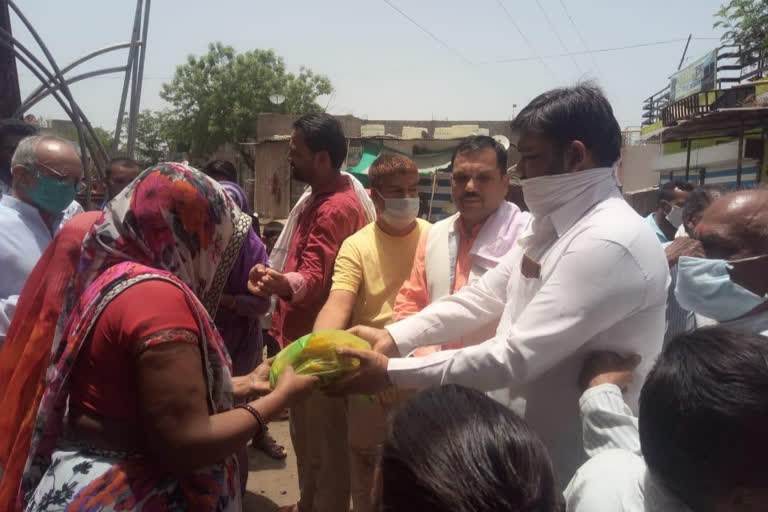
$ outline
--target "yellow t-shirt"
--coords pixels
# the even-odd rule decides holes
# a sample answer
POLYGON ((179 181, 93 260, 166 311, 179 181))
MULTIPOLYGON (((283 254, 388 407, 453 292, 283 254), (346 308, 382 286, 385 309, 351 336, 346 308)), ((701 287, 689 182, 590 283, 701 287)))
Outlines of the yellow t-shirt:
POLYGON ((399 289, 410 274, 419 240, 422 234, 430 228, 431 224, 421 219, 417 219, 417 226, 407 235, 400 237, 391 236, 382 231, 375 222, 369 224, 343 242, 336 259, 331 290, 343 290, 358 294, 355 303, 349 325, 364 325, 381 328, 390 323, 392 319, 394 302, 399 289))

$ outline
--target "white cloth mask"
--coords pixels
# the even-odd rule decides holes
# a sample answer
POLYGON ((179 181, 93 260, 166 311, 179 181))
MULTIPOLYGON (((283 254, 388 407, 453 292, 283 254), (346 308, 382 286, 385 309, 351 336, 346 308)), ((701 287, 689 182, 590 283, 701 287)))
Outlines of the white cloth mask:
POLYGON ((522 190, 525 202, 536 219, 549 215, 565 204, 576 198, 589 189, 605 182, 609 182, 614 186, 618 187, 618 182, 615 175, 615 168, 596 168, 578 172, 543 176, 522 180, 522 190))
POLYGON ((683 211, 681 207, 677 206, 672 206, 671 210, 666 216, 667 221, 671 224, 677 229, 682 225, 683 219, 683 211))
POLYGON ((397 229, 401 229, 406 227, 413 223, 417 216, 420 208, 420 202, 419 198, 381 198, 384 199, 385 206, 384 210, 380 213, 379 217, 392 227, 397 229))

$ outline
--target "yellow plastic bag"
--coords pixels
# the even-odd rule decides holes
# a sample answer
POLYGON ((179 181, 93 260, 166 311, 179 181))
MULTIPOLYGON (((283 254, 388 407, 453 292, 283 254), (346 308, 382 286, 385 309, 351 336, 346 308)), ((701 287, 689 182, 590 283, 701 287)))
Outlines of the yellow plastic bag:
POLYGON ((292 365, 297 374, 318 376, 323 382, 329 382, 338 378, 354 372, 359 366, 359 360, 351 357, 340 357, 336 352, 336 347, 346 347, 364 350, 372 350, 368 342, 343 330, 326 330, 308 334, 298 339, 287 346, 278 354, 272 364, 270 372, 270 386, 274 389, 278 379, 285 366, 292 365))

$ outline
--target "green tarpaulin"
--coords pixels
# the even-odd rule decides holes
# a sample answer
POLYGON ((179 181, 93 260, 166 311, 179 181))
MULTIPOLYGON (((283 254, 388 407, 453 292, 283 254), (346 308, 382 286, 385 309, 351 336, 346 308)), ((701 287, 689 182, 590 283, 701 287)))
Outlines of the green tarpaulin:
MULTIPOLYGON (((388 148, 379 142, 373 141, 369 141, 364 143, 362 154, 359 163, 346 171, 352 174, 367 188, 370 186, 368 175, 368 170, 375 159, 383 152, 401 153, 393 149, 388 148)), ((450 165, 450 161, 453 150, 444 151, 414 155, 404 155, 413 160, 419 169, 420 174, 425 175, 431 175, 437 172, 447 172, 450 165)))

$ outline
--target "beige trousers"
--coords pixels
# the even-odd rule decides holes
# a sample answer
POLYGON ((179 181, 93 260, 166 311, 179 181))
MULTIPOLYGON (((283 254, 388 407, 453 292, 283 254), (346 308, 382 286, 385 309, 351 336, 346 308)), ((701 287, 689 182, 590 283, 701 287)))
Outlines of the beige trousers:
POLYGON ((299 512, 345 512, 349 510, 350 494, 350 480, 347 433, 346 399, 332 398, 316 390, 303 402, 290 410, 290 430, 297 461, 300 493, 299 512))
POLYGON ((377 395, 373 401, 361 396, 349 396, 348 401, 348 429, 350 481, 353 512, 376 512, 373 491, 377 484, 375 476, 392 417, 399 407, 415 393, 411 391, 391 388, 377 395))

